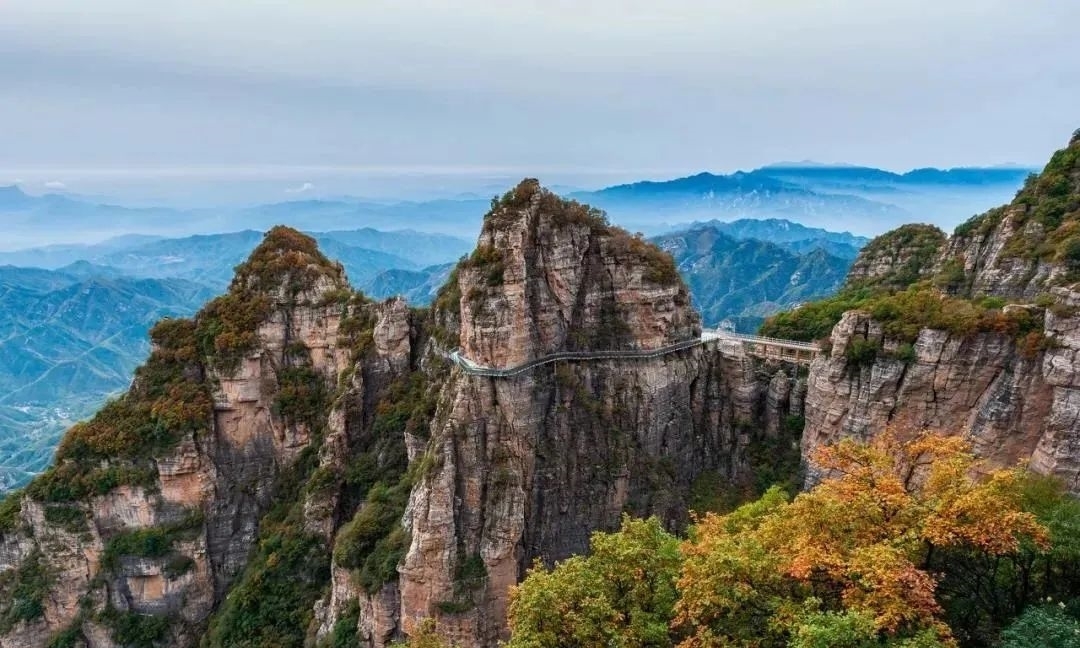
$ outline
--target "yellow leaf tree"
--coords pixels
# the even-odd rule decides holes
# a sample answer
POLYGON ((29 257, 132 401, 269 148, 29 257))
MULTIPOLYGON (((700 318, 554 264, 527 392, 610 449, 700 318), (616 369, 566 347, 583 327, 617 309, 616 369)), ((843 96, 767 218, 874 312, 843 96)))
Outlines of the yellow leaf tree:
POLYGON ((936 549, 963 547, 993 555, 1015 552, 1023 541, 1046 545, 1046 530, 1021 508, 1020 470, 986 471, 975 460, 964 440, 925 432, 906 440, 888 431, 866 445, 847 440, 819 450, 812 461, 825 476, 814 488, 789 501, 778 489, 728 515, 708 514, 698 521, 683 549, 685 559, 678 585, 681 596, 676 608, 675 626, 685 635, 684 648, 727 646, 757 647, 818 644, 800 642, 807 637, 824 636, 835 645, 952 645, 952 640, 935 596, 937 580, 925 567, 936 549), (845 638, 829 635, 843 630, 845 638))

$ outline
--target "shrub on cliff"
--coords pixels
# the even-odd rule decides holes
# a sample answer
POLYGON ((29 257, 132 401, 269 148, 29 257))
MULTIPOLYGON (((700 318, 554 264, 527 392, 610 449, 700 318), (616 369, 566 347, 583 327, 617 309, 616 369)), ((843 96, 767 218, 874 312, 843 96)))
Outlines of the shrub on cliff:
POLYGON ((209 302, 196 316, 199 350, 219 369, 227 373, 234 370, 244 355, 254 349, 258 342, 257 327, 272 314, 275 301, 281 300, 287 305, 293 305, 301 294, 311 290, 324 278, 338 284, 344 284, 344 270, 340 264, 331 261, 320 252, 314 239, 291 228, 278 225, 270 230, 244 263, 238 265, 227 293, 209 302))
MULTIPOLYGON (((832 297, 807 304, 796 309, 769 317, 758 331, 765 336, 808 341, 818 340, 828 336, 845 312, 855 310, 865 311, 882 325, 882 330, 886 338, 905 343, 914 343, 922 329, 942 330, 961 336, 979 333, 1000 333, 1020 339, 1033 332, 1041 332, 1042 322, 1036 315, 1025 309, 1004 310, 1004 301, 975 300, 945 295, 924 282, 902 291, 890 292, 868 288, 848 289, 832 297)), ((868 357, 860 352, 859 358, 868 357)))
POLYGON ((908 224, 876 237, 862 249, 852 269, 853 274, 861 270, 867 274, 880 264, 888 268, 886 273, 876 276, 865 276, 848 282, 849 287, 872 287, 902 290, 927 277, 935 259, 946 241, 945 234, 936 226, 924 224, 908 224))

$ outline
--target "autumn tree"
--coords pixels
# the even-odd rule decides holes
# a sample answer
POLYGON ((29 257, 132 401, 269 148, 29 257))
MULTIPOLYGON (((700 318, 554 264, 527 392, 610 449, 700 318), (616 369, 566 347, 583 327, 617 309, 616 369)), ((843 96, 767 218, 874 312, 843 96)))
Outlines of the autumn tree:
POLYGON ((898 646, 953 645, 936 596, 937 580, 927 567, 935 552, 960 546, 995 557, 1017 552, 1024 541, 1043 549, 1047 543, 1047 530, 1022 508, 1018 470, 996 471, 974 478, 982 471, 961 439, 924 433, 905 443, 886 432, 869 445, 847 441, 817 450, 813 462, 827 476, 816 487, 790 501, 778 489, 728 515, 709 514, 700 519, 682 550, 686 558, 678 584, 681 596, 676 608, 676 626, 685 633, 684 648, 720 646, 878 645, 886 641, 898 646))
POLYGON ((640 520, 624 517, 621 529, 615 533, 593 533, 590 556, 573 556, 548 570, 538 561, 524 581, 511 592, 509 619, 512 636, 507 648, 640 648, 672 646, 669 627, 676 598, 675 581, 679 571, 680 557, 678 539, 666 532, 658 519, 640 520))
POLYGON ((1061 602, 1070 602, 1080 612, 1080 501, 1066 492, 1059 479, 1027 472, 1018 485, 1018 494, 1024 509, 1034 515, 1049 534, 1050 548, 1024 540, 1017 551, 1002 555, 989 554, 966 547, 954 547, 936 551, 929 561, 929 570, 939 575, 938 597, 942 602, 949 625, 962 645, 977 646, 995 643, 1001 630, 1030 606, 1038 606, 1048 599, 1061 602))
POLYGON ((415 631, 406 641, 392 643, 390 648, 453 648, 453 644, 450 643, 439 634, 433 619, 425 619, 418 626, 415 631))

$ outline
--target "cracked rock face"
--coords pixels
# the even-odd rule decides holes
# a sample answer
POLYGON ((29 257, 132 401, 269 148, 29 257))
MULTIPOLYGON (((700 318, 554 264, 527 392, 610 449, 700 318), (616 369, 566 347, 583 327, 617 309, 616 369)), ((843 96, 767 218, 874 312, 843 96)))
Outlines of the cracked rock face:
POLYGON ((1064 266, 1040 258, 1030 258, 1008 253, 1007 246, 1016 235, 1031 239, 1042 238, 1043 228, 1038 222, 1030 221, 1018 225, 1027 212, 1027 206, 1014 205, 1007 208, 1001 220, 991 229, 985 232, 977 230, 964 236, 954 236, 943 253, 939 265, 950 259, 960 260, 966 274, 971 278, 970 295, 987 294, 1019 299, 1033 299, 1044 292, 1066 274, 1064 266))
MULTIPOLYGON (((769 372, 753 360, 723 356, 716 348, 698 347, 661 357, 551 364, 507 380, 470 376, 456 368, 441 393, 426 450, 431 466, 412 492, 405 519, 412 536, 395 596, 402 632, 411 633, 424 618, 435 617, 440 633, 467 646, 495 646, 506 637, 508 590, 537 558, 549 564, 585 550, 592 531, 617 527, 622 514, 657 515, 675 528, 685 523, 692 485, 707 472, 730 484, 747 477, 744 455, 750 429, 776 429, 802 391, 799 382, 774 366, 769 372), (483 564, 483 579, 462 584, 460 565, 483 564)), ((477 250, 501 252, 460 270, 460 345, 469 358, 491 366, 510 366, 560 350, 656 348, 699 335, 699 323, 677 274, 662 282, 652 250, 639 251, 633 239, 592 219, 567 217, 568 204, 554 201, 530 185, 512 206, 489 216, 477 250), (492 259, 497 259, 502 276, 492 279, 492 259), (619 328, 608 328, 613 316, 619 328)), ((375 631, 370 645, 385 645, 375 631)))
POLYGON ((1060 318, 1046 311, 1046 329, 1055 341, 1055 347, 1032 354, 1021 353, 1011 335, 988 333, 960 337, 943 331, 923 330, 914 346, 915 358, 907 362, 881 355, 869 365, 854 364, 845 357, 845 348, 857 337, 880 341, 882 328, 865 313, 849 312, 833 330, 831 352, 816 359, 811 367, 806 404, 806 424, 803 440, 803 454, 808 460, 816 448, 843 438, 868 439, 887 428, 909 433, 926 428, 969 437, 977 454, 996 466, 1009 466, 1028 461, 1035 471, 1061 477, 1072 492, 1080 494, 1080 366, 1075 357, 1080 347, 1080 318, 1060 318))
POLYGON ((569 350, 654 349, 699 336, 700 319, 690 306, 688 290, 679 279, 670 258, 648 243, 603 223, 583 206, 560 200, 532 181, 520 184, 512 201, 487 217, 473 258, 459 272, 461 300, 461 346, 465 356, 482 365, 500 368, 515 366, 553 352, 569 350))

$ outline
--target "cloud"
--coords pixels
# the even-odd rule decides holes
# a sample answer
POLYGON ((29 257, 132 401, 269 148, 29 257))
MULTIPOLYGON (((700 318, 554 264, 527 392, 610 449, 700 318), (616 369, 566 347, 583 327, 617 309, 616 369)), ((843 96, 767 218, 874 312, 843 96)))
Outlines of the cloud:
POLYGON ((60 190, 66 189, 67 185, 61 181, 55 180, 51 180, 53 181, 48 181, 43 184, 43 187, 47 189, 60 190))
POLYGON ((312 191, 315 187, 314 183, 309 182, 305 182, 298 187, 286 188, 285 191, 286 193, 295 194, 304 193, 312 191))

